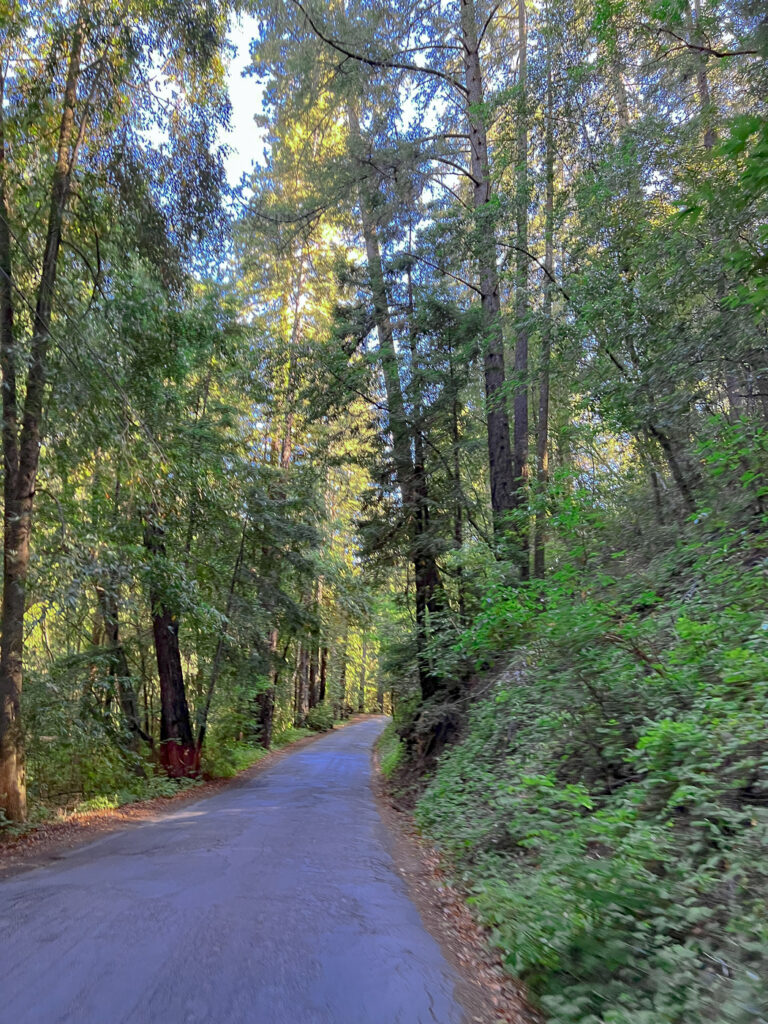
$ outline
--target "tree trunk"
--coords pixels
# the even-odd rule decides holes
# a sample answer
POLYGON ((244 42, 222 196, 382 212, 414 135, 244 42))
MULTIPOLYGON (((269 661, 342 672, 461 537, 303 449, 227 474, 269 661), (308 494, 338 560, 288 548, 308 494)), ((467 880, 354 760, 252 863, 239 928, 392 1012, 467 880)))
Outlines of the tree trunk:
POLYGON ((305 256, 302 252, 299 262, 294 300, 289 353, 288 379, 285 397, 286 401, 286 409, 280 455, 280 465, 284 470, 290 465, 292 450, 294 415, 293 408, 296 388, 297 358, 297 349, 301 327, 301 304, 304 276, 305 256))
MULTIPOLYGON (((697 94, 702 122, 704 126, 703 145, 706 151, 711 151, 718 139, 718 133, 712 122, 713 109, 707 70, 707 56, 703 51, 698 54, 697 81, 697 94)), ((701 17, 700 4, 699 0, 694 0, 693 10, 688 10, 692 40, 696 45, 706 44, 706 39, 699 27, 701 17)))
POLYGON ((517 157, 515 316, 516 326, 514 416, 514 450, 513 455, 514 477, 513 503, 519 517, 514 529, 515 557, 523 580, 528 579, 530 573, 529 550, 529 531, 526 512, 529 470, 528 462, 529 446, 529 405, 528 360, 529 334, 528 324, 529 304, 528 209, 527 52, 527 32, 525 0, 518 0, 519 89, 517 157))
POLYGON ((474 0, 461 0, 461 28, 471 154, 471 171, 473 182, 473 202, 477 217, 476 228, 476 257, 484 327, 484 368, 491 498, 495 531, 501 536, 506 529, 505 518, 514 507, 514 470, 510 445, 509 423, 505 393, 505 372, 494 207, 492 203, 487 134, 484 118, 484 95, 475 6, 474 0))
MULTIPOLYGON (((417 638, 419 649, 418 668, 421 693, 424 699, 434 696, 439 687, 439 681, 429 670, 422 655, 428 635, 428 613, 436 613, 442 603, 442 586, 439 569, 426 533, 428 494, 421 440, 416 424, 412 429, 407 419, 379 242, 372 191, 367 179, 361 176, 359 184, 361 218, 382 369, 386 393, 396 481, 400 491, 409 526, 410 542, 410 557, 414 567, 417 638)), ((348 118, 352 140, 362 149, 362 138, 357 114, 351 103, 348 107, 348 118)))
POLYGON ((296 673, 295 698, 295 725, 300 728, 306 725, 308 706, 308 691, 309 657, 305 644, 300 644, 296 673))
MULTIPOLYGON (((157 586, 158 567, 154 566, 150 593, 154 642, 157 661, 161 701, 160 762, 171 777, 186 777, 199 773, 199 749, 194 740, 185 689, 178 637, 179 625, 177 617, 166 605, 157 586)), ((145 527, 145 547, 152 558, 163 560, 165 549, 162 528, 159 524, 157 509, 153 508, 145 527)))
POLYGON ((343 719, 348 719, 346 686, 347 684, 347 662, 348 654, 349 624, 345 623, 340 662, 341 663, 339 684, 340 698, 339 717, 343 719))
POLYGON ((690 516, 695 510, 696 506, 693 490, 697 481, 694 475, 692 482, 688 473, 684 467, 685 459, 677 450, 669 435, 665 432, 658 429, 652 424, 648 424, 648 433, 658 442, 667 460, 673 478, 677 487, 686 510, 690 516))
POLYGON ((358 711, 362 714, 365 710, 365 697, 366 675, 367 643, 367 637, 364 631, 362 641, 361 668, 360 675, 358 699, 358 711))
POLYGON ((259 743, 266 749, 271 748, 273 729, 275 701, 279 671, 277 667, 277 660, 279 636, 277 627, 273 627, 270 631, 269 637, 270 669, 270 682, 266 689, 257 694, 255 701, 257 726, 256 731, 259 743))
POLYGON ((420 687, 424 700, 436 694, 440 684, 427 659, 426 652, 430 630, 431 618, 438 614, 442 606, 442 586, 437 564, 432 551, 432 542, 429 529, 429 501, 422 428, 420 395, 421 377, 417 347, 413 326, 415 316, 411 269, 408 267, 408 310, 412 376, 414 380, 413 411, 413 515, 414 519, 413 540, 413 559, 415 583, 415 593, 420 687))
POLYGON ((317 643, 313 641, 309 657, 308 678, 308 690, 307 705, 309 711, 318 705, 318 657, 319 653, 317 643))
POLYGON ((257 716, 257 736, 259 744, 266 749, 270 749, 272 742, 274 718, 275 696, 275 675, 270 686, 256 696, 257 716))
MULTIPOLYGON (((453 536, 455 549, 460 552, 463 545, 464 497, 461 479, 460 446, 461 436, 459 424, 459 389, 455 378, 454 355, 453 349, 449 346, 449 372, 451 404, 452 480, 453 502, 453 536)), ((463 567, 459 565, 456 571, 459 617, 462 627, 466 622, 466 599, 463 567)))
MULTIPOLYGON (((0 237, 0 266, 4 284, 0 297, 0 343, 3 375, 4 543, 3 595, 0 617, 0 806, 9 820, 22 821, 26 819, 26 793, 23 742, 20 717, 23 674, 24 617, 30 549, 31 524, 41 441, 41 429, 48 363, 49 336, 64 213, 68 202, 75 152, 75 113, 83 39, 82 25, 78 19, 72 38, 50 197, 48 224, 31 337, 31 356, 27 378, 21 432, 19 437, 13 312, 11 240, 9 227, 4 124, 0 120, 0 211, 3 227, 0 237)), ((0 107, 4 104, 4 84, 2 80, 0 107)))
POLYGON ((153 746, 152 737, 142 728, 138 699, 133 684, 124 648, 120 638, 116 584, 112 580, 109 591, 101 586, 96 588, 97 599, 103 622, 106 642, 109 653, 109 671, 114 680, 121 713, 124 722, 131 734, 134 748, 138 750, 141 740, 153 746))
POLYGON ((199 756, 203 747, 213 694, 220 672, 228 626, 232 612, 236 586, 244 556, 244 551, 248 525, 248 521, 246 517, 243 522, 238 550, 232 574, 225 607, 224 621, 221 628, 206 690, 205 699, 200 717, 196 744, 199 756))
POLYGON ((323 646, 320 653, 319 687, 318 696, 318 702, 322 704, 326 700, 327 685, 328 646, 323 646))
POLYGON ((549 479, 548 466, 549 401, 552 330, 552 301, 554 262, 554 153, 552 76, 551 55, 548 50, 547 59, 547 102, 545 138, 545 169, 546 185, 545 208, 545 239, 543 316, 538 411, 536 464, 538 500, 534 531, 534 575, 540 579, 545 576, 546 560, 545 540, 546 516, 545 502, 549 479))

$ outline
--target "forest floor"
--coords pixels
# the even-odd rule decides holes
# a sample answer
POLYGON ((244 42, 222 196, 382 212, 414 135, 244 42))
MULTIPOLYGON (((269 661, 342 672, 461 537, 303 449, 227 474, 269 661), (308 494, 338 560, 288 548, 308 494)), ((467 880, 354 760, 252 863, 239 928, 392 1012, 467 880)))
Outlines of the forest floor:
MULTIPOLYGON (((253 764, 231 777, 206 780, 170 796, 162 796, 128 803, 116 808, 66 813, 31 826, 18 834, 0 835, 0 879, 56 861, 69 851, 108 834, 159 818, 183 806, 206 798, 224 789, 244 785, 287 755, 319 739, 325 733, 319 732, 313 735, 302 737, 270 751, 253 764)), ((333 729, 339 729, 372 716, 357 714, 342 723, 336 723, 333 729)))

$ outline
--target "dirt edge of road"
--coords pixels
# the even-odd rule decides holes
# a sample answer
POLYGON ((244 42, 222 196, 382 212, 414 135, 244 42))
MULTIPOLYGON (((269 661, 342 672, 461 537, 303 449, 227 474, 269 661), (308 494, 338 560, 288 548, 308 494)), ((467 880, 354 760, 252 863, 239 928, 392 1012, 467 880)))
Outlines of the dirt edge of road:
POLYGON ((476 922, 466 902, 467 895, 449 881, 436 849, 420 836, 410 815, 395 806, 388 794, 385 780, 380 770, 378 750, 373 747, 373 788, 377 806, 390 838, 390 852, 427 929, 439 943, 445 957, 459 976, 456 994, 465 1011, 467 1024, 541 1024, 541 1019, 527 1003, 523 988, 504 970, 499 952, 491 947, 486 931, 476 922))
MULTIPOLYGON (((41 823, 14 838, 0 838, 0 880, 55 862, 74 849, 114 832, 118 832, 144 822, 156 820, 186 805, 205 799, 224 789, 244 785, 287 755, 315 742, 329 732, 319 732, 315 735, 301 738, 269 752, 257 762, 230 778, 209 780, 169 797, 159 797, 131 803, 113 809, 71 814, 63 818, 41 823)), ((358 714, 333 729, 338 729, 378 716, 358 714)))

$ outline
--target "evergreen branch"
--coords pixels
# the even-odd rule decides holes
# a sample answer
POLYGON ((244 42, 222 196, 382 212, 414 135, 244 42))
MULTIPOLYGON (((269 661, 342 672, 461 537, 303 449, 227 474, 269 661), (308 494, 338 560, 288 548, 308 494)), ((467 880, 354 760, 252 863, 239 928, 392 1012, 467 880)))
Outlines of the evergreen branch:
POLYGON ((462 84, 450 75, 435 68, 422 67, 388 58, 380 59, 358 53, 350 49, 342 42, 324 33, 311 16, 301 0, 290 0, 301 11, 311 29, 320 40, 346 57, 373 68, 406 71, 417 74, 425 74, 438 78, 466 96, 469 92, 462 84))

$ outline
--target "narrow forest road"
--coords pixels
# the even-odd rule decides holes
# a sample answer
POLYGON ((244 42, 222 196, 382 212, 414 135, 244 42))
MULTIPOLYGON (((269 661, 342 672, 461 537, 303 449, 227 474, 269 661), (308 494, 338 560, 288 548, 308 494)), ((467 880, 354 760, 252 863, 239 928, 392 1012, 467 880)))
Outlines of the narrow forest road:
POLYGON ((0 932, 4 937, 1 963, 0 1024, 307 1024, 460 1024, 463 1015, 452 994, 456 978, 433 938, 426 931, 387 850, 387 837, 373 800, 370 775, 370 748, 386 722, 373 718, 337 731, 286 757, 242 787, 232 788, 161 819, 102 839, 65 856, 60 862, 0 883, 0 932))

